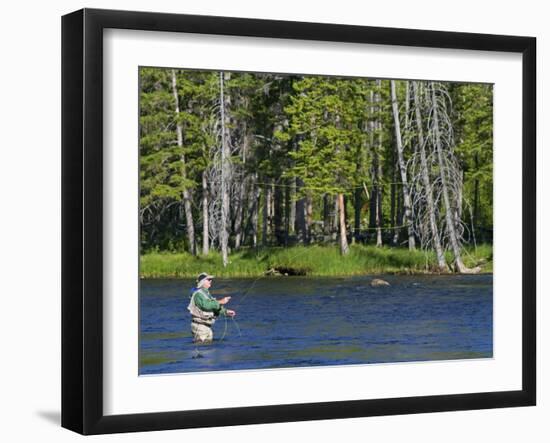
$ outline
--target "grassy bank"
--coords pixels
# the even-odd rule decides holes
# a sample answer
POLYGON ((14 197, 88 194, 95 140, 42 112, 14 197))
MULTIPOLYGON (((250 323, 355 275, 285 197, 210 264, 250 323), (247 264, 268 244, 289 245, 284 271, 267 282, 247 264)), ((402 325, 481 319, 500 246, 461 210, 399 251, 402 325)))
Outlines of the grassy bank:
MULTIPOLYGON (((284 248, 265 248, 258 250, 249 249, 238 251, 230 255, 228 266, 224 269, 220 253, 213 252, 206 256, 194 257, 186 253, 148 253, 141 256, 140 263, 140 277, 145 278, 172 278, 195 277, 202 272, 208 272, 219 277, 253 277, 264 275, 270 270, 277 270, 284 273, 313 276, 343 276, 394 273, 408 274, 419 273, 429 273, 434 271, 436 262, 434 253, 419 251, 410 251, 404 248, 377 248, 373 246, 351 245, 350 253, 343 258, 340 254, 337 246, 304 246, 284 248)), ((492 273, 492 245, 481 245, 476 248, 469 248, 462 257, 467 266, 479 265, 484 273, 492 273)), ((452 263, 452 256, 448 253, 447 262, 452 263)))

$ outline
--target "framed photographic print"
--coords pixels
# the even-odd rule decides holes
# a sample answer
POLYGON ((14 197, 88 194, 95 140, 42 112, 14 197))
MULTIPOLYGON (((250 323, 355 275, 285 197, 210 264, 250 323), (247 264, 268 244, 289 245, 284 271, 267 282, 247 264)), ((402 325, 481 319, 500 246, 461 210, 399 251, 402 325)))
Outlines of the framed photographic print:
POLYGON ((62 17, 62 159, 63 163, 62 426, 83 434, 93 434, 535 405, 536 393, 535 190, 535 38, 217 17, 84 9, 62 17))

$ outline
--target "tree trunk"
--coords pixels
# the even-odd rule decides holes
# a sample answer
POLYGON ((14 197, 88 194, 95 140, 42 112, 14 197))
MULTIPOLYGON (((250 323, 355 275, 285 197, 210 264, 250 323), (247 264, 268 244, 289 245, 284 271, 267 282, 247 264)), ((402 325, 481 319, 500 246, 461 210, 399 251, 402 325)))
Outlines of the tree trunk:
POLYGON ((380 247, 383 245, 382 234, 382 222, 383 218, 382 209, 382 185, 383 173, 382 162, 379 155, 382 149, 382 123, 380 119, 380 114, 381 110, 380 106, 381 98, 380 92, 381 80, 376 80, 377 92, 375 95, 375 100, 377 113, 376 128, 378 132, 377 149, 377 170, 376 174, 377 182, 377 196, 376 217, 377 239, 376 247, 380 247))
POLYGON ((339 193, 337 196, 338 201, 339 223, 339 237, 340 251, 341 255, 347 255, 349 252, 349 248, 347 240, 346 225, 345 214, 344 201, 344 197, 342 193, 339 193))
POLYGON ((372 186, 371 187, 371 194, 369 200, 369 230, 375 230, 376 226, 377 188, 376 174, 378 169, 377 164, 377 154, 374 143, 374 137, 375 127, 374 114, 375 110, 374 103, 374 91, 370 90, 370 106, 369 111, 370 117, 368 123, 369 141, 369 145, 372 152, 372 160, 370 169, 372 186))
MULTIPOLYGON (((382 193, 381 186, 377 187, 376 210, 376 214, 375 218, 377 238, 376 245, 378 247, 383 247, 382 230, 382 193)), ((379 171, 380 173, 381 167, 379 171)))
POLYGON ((307 236, 306 213, 306 198, 302 198, 297 201, 296 208, 296 229, 298 237, 298 241, 304 245, 307 241, 307 236))
MULTIPOLYGON (((241 246, 243 238, 243 216, 246 192, 246 185, 247 181, 243 173, 240 183, 239 197, 237 203, 235 225, 235 250, 239 249, 241 246)), ((243 143, 241 153, 242 168, 244 169, 248 152, 249 140, 249 136, 246 121, 243 126, 244 137, 243 138, 243 143)))
MULTIPOLYGON (((479 186, 479 180, 477 177, 474 181, 474 202, 473 217, 472 224, 476 230, 479 223, 480 215, 479 207, 480 209, 479 186)), ((479 158, 477 152, 474 157, 474 161, 475 171, 479 170, 479 158)))
POLYGON ((288 247, 289 237, 289 215, 291 203, 290 198, 290 188, 288 184, 288 180, 285 180, 284 195, 284 215, 283 219, 284 223, 284 245, 288 247))
POLYGON ((323 234, 326 236, 330 235, 331 227, 331 217, 330 219, 331 207, 330 209, 331 203, 329 194, 324 193, 323 198, 323 234))
POLYGON ((372 185, 370 197, 369 202, 369 234, 375 233, 376 229, 376 218, 377 196, 377 187, 375 182, 376 178, 374 172, 376 168, 374 164, 375 160, 373 158, 373 164, 371 170, 371 175, 372 185))
POLYGON ((462 206, 463 198, 463 190, 464 176, 463 171, 460 171, 460 186, 458 187, 458 191, 456 196, 455 217, 455 226, 457 230, 459 230, 463 215, 463 210, 462 206))
MULTIPOLYGON (((364 190, 363 187, 357 184, 354 191, 354 229, 353 242, 358 242, 362 240, 361 229, 361 217, 364 201, 363 194, 364 190)), ((365 141, 360 146, 356 160, 356 169, 358 177, 365 177, 367 170, 366 168, 368 151, 369 144, 365 136, 365 141)), ((363 131, 368 132, 368 121, 361 121, 361 127, 363 131)))
MULTIPOLYGON (((396 192, 396 224, 400 227, 396 230, 400 232, 400 228, 401 226, 405 226, 407 225, 404 213, 403 195, 402 192, 396 192)), ((399 233, 398 236, 399 238, 399 233)))
MULTIPOLYGON (((369 219, 370 220, 369 227, 376 230, 376 247, 382 246, 382 231, 381 227, 382 211, 382 196, 381 185, 382 167, 378 152, 381 148, 381 124, 378 119, 378 103, 380 99, 379 93, 372 90, 370 92, 370 110, 371 118, 369 122, 370 136, 370 144, 372 151, 372 164, 371 168, 372 184, 372 193, 369 205, 370 214, 369 219), (379 133, 375 144, 375 132, 379 133)), ((376 87, 379 88, 380 80, 376 80, 376 87)))
POLYGON ((432 186, 430 181, 429 172, 425 150, 425 141, 422 126, 422 117, 420 109, 420 100, 417 82, 412 82, 414 99, 415 113, 415 117, 417 126, 418 138, 418 142, 421 159, 421 174, 426 194, 426 201, 428 209, 430 227, 434 247, 436 254, 438 265, 440 271, 446 271, 448 270, 443 252, 439 233, 436 220, 435 209, 432 186))
POLYGON ((306 208, 305 206, 306 214, 306 243, 309 244, 312 240, 312 233, 313 211, 313 200, 311 194, 308 193, 307 197, 306 198, 306 208))
MULTIPOLYGON (((296 203, 296 227, 295 227, 297 234, 299 243, 305 244, 306 242, 307 231, 306 220, 306 198, 299 198, 296 203)), ((301 180, 299 180, 297 184, 298 186, 302 186, 301 180)))
POLYGON ((202 174, 202 195, 203 217, 203 231, 202 254, 206 256, 209 252, 209 227, 208 204, 208 197, 207 174, 205 169, 202 174))
POLYGON ((405 112, 404 125, 405 123, 404 134, 403 147, 406 148, 410 146, 411 134, 410 122, 409 118, 410 114, 410 86, 409 81, 405 81, 405 88, 406 92, 405 97, 405 112))
MULTIPOLYGON (((176 77, 176 71, 173 69, 171 73, 172 87, 172 91, 175 102, 175 111, 177 122, 176 126, 177 138, 177 144, 181 151, 180 159, 182 164, 182 174, 184 181, 186 178, 186 166, 185 157, 183 153, 183 128, 179 118, 180 114, 179 100, 176 77)), ((186 221, 187 234, 190 251, 192 255, 196 255, 195 235, 193 218, 192 214, 191 197, 189 190, 184 186, 182 193, 185 213, 186 221)))
MULTIPOLYGON (((370 222, 369 227, 376 230, 376 247, 382 247, 382 231, 381 227, 382 213, 382 192, 380 184, 381 174, 382 169, 377 147, 373 147, 372 176, 373 188, 369 204, 370 214, 370 222)), ((378 128, 378 124, 374 121, 373 128, 378 128)))
POLYGON ((445 212, 447 232, 453 253, 457 270, 461 273, 475 273, 479 272, 480 268, 471 269, 466 267, 462 261, 460 247, 457 234, 455 228, 455 223, 447 181, 447 175, 442 152, 441 137, 439 126, 439 113, 437 104, 434 84, 432 82, 431 87, 431 93, 433 120, 433 125, 435 145, 439 166, 443 200, 445 208, 445 212))
POLYGON ((338 236, 339 222, 339 201, 338 196, 337 194, 333 196, 333 213, 331 229, 331 236, 333 240, 336 240, 338 236))
POLYGON ((252 239, 252 246, 256 249, 258 246, 258 232, 259 210, 260 190, 257 184, 258 178, 257 172, 254 175, 254 187, 253 185, 254 193, 253 197, 251 201, 252 206, 251 211, 252 239))
POLYGON ((230 157, 229 138, 226 132, 228 129, 229 117, 226 111, 230 104, 230 99, 228 95, 224 93, 224 82, 230 79, 230 73, 226 72, 220 72, 220 99, 221 121, 222 126, 221 133, 221 167, 222 171, 221 178, 221 195, 222 199, 221 212, 220 238, 223 266, 226 267, 228 263, 228 239, 229 235, 228 231, 229 211, 229 182, 230 176, 229 165, 230 157))
POLYGON ((354 231, 353 240, 358 243, 360 240, 361 216, 362 196, 362 190, 360 187, 356 187, 354 191, 354 231))
POLYGON ((284 234, 285 232, 283 224, 283 218, 284 196, 282 187, 275 183, 274 186, 274 211, 273 215, 274 223, 274 231, 277 245, 283 245, 285 236, 284 234))
POLYGON ((405 162, 404 158, 399 115, 399 111, 396 92, 395 81, 390 80, 391 91, 392 109, 393 113, 395 133, 399 167, 402 184, 404 209, 405 209, 405 217, 408 233, 408 243, 410 251, 415 249, 415 240, 414 235, 410 195, 405 162))
POLYGON ((242 179, 240 184, 239 197, 234 203, 236 206, 235 222, 234 226, 235 234, 235 251, 241 248, 243 237, 243 214, 245 199, 246 192, 245 187, 246 180, 242 179))
POLYGON ((264 184, 264 199, 262 219, 262 246, 266 246, 268 241, 268 234, 271 204, 271 189, 270 180, 265 180, 267 184, 264 184))
POLYGON ((288 216, 289 234, 295 234, 296 230, 295 228, 296 222, 296 180, 298 180, 294 177, 291 178, 290 197, 290 210, 288 216))
POLYGON ((399 224, 397 221, 397 197, 396 186, 395 161, 393 162, 392 181, 390 188, 390 222, 393 227, 394 235, 393 233, 392 244, 394 246, 398 245, 399 239, 399 224))

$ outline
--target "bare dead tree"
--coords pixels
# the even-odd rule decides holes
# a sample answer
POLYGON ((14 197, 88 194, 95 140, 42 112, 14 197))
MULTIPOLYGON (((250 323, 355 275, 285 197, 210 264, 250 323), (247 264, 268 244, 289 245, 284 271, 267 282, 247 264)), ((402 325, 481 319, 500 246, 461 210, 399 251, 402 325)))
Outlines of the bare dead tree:
POLYGON ((376 86, 376 91, 374 94, 374 105, 373 109, 376 114, 373 124, 373 132, 377 132, 377 137, 376 146, 372 145, 374 157, 373 162, 375 188, 374 192, 376 196, 376 202, 374 207, 375 213, 376 236, 377 236, 376 246, 380 248, 383 244, 382 235, 382 183, 383 172, 381 155, 380 155, 382 148, 382 123, 379 117, 381 103, 381 93, 380 95, 381 80, 377 79, 375 82, 376 86))
POLYGON ((449 95, 444 85, 436 82, 412 82, 414 109, 412 117, 416 124, 418 141, 416 150, 409 163, 412 179, 411 193, 414 216, 414 228, 423 248, 435 248, 439 269, 443 271, 447 269, 443 251, 449 249, 453 255, 454 268, 461 273, 479 273, 479 268, 470 269, 464 265, 461 254, 468 229, 467 224, 462 221, 463 193, 463 172, 454 151, 453 129, 450 117, 452 105, 449 95))
POLYGON ((399 111, 396 92, 395 81, 391 79, 390 83, 391 93, 392 109, 393 113, 397 152, 399 169, 402 183, 403 201, 405 211, 404 215, 408 233, 408 243, 410 251, 415 249, 415 243, 414 230, 412 216, 411 199, 410 197, 406 166, 403 153, 403 145, 402 141, 399 111))
POLYGON ((253 177, 254 182, 253 189, 253 197, 251 200, 251 204, 252 206, 250 210, 251 215, 252 235, 252 241, 254 248, 258 248, 258 227, 259 209, 260 189, 257 183, 258 179, 258 175, 256 171, 253 177))
POLYGON ((228 230, 229 214, 229 191, 231 174, 230 167, 230 150, 229 146, 230 140, 228 129, 229 116, 227 115, 226 110, 230 104, 230 99, 229 94, 225 94, 224 89, 225 82, 229 80, 231 74, 228 72, 220 72, 220 109, 221 131, 221 205, 220 244, 222 255, 223 266, 226 267, 228 263, 228 240, 229 234, 228 230))
POLYGON ((230 78, 230 73, 219 72, 218 77, 218 99, 212 108, 211 130, 214 142, 210 149, 210 156, 211 164, 207 171, 207 180, 210 186, 208 207, 209 235, 212 244, 218 244, 222 253, 223 266, 227 266, 228 262, 230 215, 229 201, 232 193, 233 179, 233 171, 231 157, 233 150, 230 131, 230 115, 228 111, 231 103, 230 96, 225 90, 226 83, 230 78))
POLYGON ((340 251, 341 255, 347 255, 349 252, 349 246, 347 240, 346 223, 344 203, 344 197, 343 193, 338 193, 337 196, 338 205, 339 225, 339 241, 340 251))
POLYGON ((465 266, 462 260, 461 255, 463 236, 462 224, 458 216, 461 203, 461 190, 463 186, 462 179, 462 172, 453 151, 454 144, 452 127, 446 105, 450 100, 444 85, 430 81, 429 87, 431 98, 431 117, 429 121, 431 132, 432 144, 437 156, 444 208, 447 239, 454 257, 454 263, 459 273, 477 273, 481 269, 476 267, 472 269, 465 266))
POLYGON ((271 206, 272 195, 271 178, 265 180, 266 182, 264 185, 264 196, 262 216, 262 246, 267 246, 269 226, 270 226, 271 206))
POLYGON ((416 219, 416 231, 421 240, 421 244, 426 248, 431 246, 436 252, 437 265, 440 271, 444 271, 448 270, 443 251, 437 219, 436 208, 437 197, 434 195, 434 191, 430 175, 431 167, 431 160, 426 153, 426 145, 427 139, 424 135, 422 109, 419 82, 413 81, 414 118, 416 123, 418 146, 416 154, 413 158, 419 157, 419 161, 413 162, 413 165, 419 163, 419 168, 414 168, 416 186, 414 186, 415 194, 412 202, 416 219))
POLYGON ((207 173, 206 168, 202 174, 202 206, 203 222, 202 255, 208 255, 209 251, 209 225, 208 202, 208 188, 207 173))

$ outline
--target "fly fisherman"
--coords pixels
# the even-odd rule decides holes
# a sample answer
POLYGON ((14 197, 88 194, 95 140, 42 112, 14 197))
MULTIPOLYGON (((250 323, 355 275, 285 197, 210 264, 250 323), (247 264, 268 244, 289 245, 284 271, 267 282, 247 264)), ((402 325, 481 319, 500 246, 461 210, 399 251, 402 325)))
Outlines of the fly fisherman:
POLYGON ((194 342, 204 344, 211 343, 213 339, 213 335, 212 326, 218 316, 222 315, 230 317, 236 316, 234 310, 226 309, 222 306, 228 303, 231 297, 227 296, 217 300, 209 293, 210 286, 211 288, 213 276, 206 273, 202 273, 198 276, 196 287, 192 289, 192 292, 188 309, 192 316, 191 329, 193 334, 194 342))

